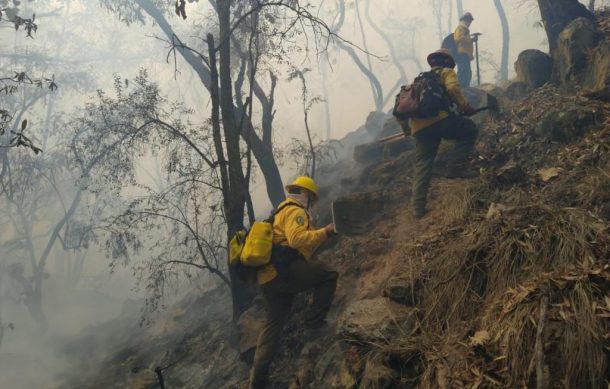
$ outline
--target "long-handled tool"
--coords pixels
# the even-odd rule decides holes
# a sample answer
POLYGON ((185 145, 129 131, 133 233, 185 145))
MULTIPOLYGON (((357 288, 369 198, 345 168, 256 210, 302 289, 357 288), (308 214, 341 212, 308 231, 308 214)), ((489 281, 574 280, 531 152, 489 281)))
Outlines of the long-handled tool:
POLYGON ((481 33, 474 33, 470 35, 475 39, 473 39, 475 44, 476 61, 477 73, 477 78, 478 84, 480 87, 481 83, 480 69, 479 56, 478 38, 483 34, 481 33))

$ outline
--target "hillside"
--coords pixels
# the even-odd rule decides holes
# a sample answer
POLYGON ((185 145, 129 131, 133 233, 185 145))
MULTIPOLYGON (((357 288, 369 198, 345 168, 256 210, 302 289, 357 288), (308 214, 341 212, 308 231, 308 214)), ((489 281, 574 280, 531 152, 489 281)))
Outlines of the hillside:
MULTIPOLYGON (((439 388, 536 387, 541 379, 554 388, 606 388, 610 371, 610 107, 604 95, 592 94, 577 84, 558 86, 547 84, 517 98, 507 95, 508 88, 494 88, 503 105, 503 114, 493 117, 484 114, 477 117, 480 133, 474 165, 480 169, 480 178, 465 180, 444 179, 444 153, 440 154, 430 196, 430 213, 420 220, 412 218, 409 202, 413 172, 413 150, 407 150, 364 169, 349 169, 346 160, 329 169, 336 185, 337 172, 344 176, 341 189, 327 186, 324 191, 329 195, 359 198, 346 192, 370 193, 365 206, 381 208, 368 233, 358 236, 341 236, 316 258, 332 265, 340 272, 337 294, 329 319, 332 328, 320 337, 305 342, 300 320, 308 299, 304 296, 296 303, 270 377, 274 388, 439 388)), ((262 315, 261 300, 240 319, 240 334, 232 333, 229 291, 219 288, 201 296, 191 296, 169 310, 149 328, 113 326, 114 337, 100 339, 103 326, 88 341, 87 347, 112 345, 109 355, 95 355, 78 369, 79 378, 63 377, 61 387, 130 388, 160 388, 155 368, 161 367, 166 388, 246 388, 248 369, 262 315)))

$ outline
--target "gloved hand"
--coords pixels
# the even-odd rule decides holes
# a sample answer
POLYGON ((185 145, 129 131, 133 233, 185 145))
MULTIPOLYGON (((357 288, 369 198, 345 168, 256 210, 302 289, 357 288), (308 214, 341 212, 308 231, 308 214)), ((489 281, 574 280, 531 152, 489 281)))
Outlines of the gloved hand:
POLYGON ((331 223, 324 227, 327 236, 330 237, 337 235, 337 232, 336 232, 334 223, 331 223))
POLYGON ((475 114, 476 113, 476 109, 473 107, 469 105, 463 110, 463 114, 466 116, 471 116, 475 114))

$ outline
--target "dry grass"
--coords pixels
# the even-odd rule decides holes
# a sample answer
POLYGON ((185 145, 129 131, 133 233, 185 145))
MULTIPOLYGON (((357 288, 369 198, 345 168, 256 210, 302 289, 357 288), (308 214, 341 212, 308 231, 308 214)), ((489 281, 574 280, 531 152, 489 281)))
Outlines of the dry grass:
POLYGON ((541 295, 549 295, 549 326, 545 331, 548 359, 546 367, 555 373, 551 380, 558 387, 598 387, 603 381, 608 364, 602 344, 607 341, 610 325, 599 309, 606 304, 605 298, 610 282, 610 271, 602 268, 610 256, 610 240, 604 223, 584 211, 572 208, 553 208, 539 203, 510 208, 496 218, 470 224, 460 232, 451 234, 427 247, 426 255, 429 260, 426 267, 424 298, 421 307, 424 311, 417 329, 376 348, 394 358, 409 360, 419 355, 425 367, 419 378, 419 387, 441 387, 445 381, 450 388, 475 382, 492 387, 530 387, 535 384, 535 366, 534 349, 541 295), (493 337, 480 355, 467 345, 469 336, 477 329, 486 329, 493 337))

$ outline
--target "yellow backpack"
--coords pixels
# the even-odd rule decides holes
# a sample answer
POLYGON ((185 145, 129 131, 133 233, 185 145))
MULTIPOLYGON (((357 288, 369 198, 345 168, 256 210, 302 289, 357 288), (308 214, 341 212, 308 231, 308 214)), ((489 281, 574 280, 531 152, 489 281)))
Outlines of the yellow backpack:
POLYGON ((239 262, 245 266, 250 267, 259 267, 271 263, 271 256, 273 248, 273 227, 275 216, 283 209, 288 206, 295 206, 301 208, 303 207, 294 203, 287 203, 275 211, 270 218, 264 221, 258 221, 253 224, 250 230, 247 234, 243 231, 244 235, 240 238, 238 232, 232 239, 230 243, 230 264, 237 263, 237 258, 239 258, 239 262))
POLYGON ((232 267, 239 263, 241 254, 243 250, 245 244, 245 240, 247 232, 243 230, 239 230, 241 231, 237 231, 230 241, 229 244, 229 263, 232 267))
POLYGON ((273 222, 263 221, 261 222, 255 222, 250 229, 240 256, 241 263, 249 267, 258 267, 270 263, 271 259, 271 254, 273 247, 273 222))

